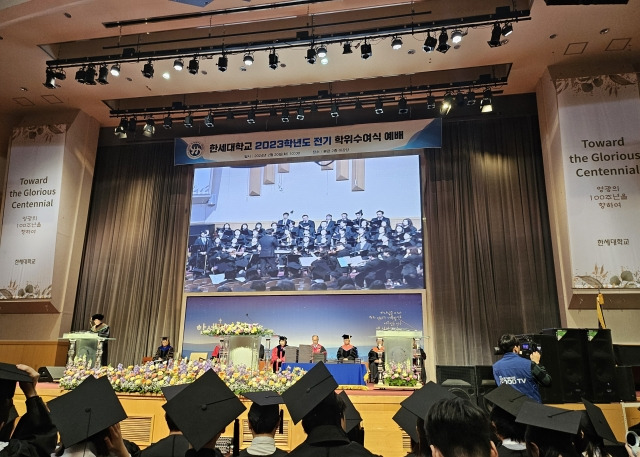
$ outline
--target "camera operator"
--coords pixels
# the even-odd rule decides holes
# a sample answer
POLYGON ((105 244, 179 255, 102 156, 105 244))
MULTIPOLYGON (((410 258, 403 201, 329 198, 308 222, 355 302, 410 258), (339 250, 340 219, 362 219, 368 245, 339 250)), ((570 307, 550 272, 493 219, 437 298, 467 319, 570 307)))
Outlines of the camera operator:
POLYGON ((493 365, 493 373, 495 381, 498 385, 507 384, 541 404, 541 398, 538 385, 549 386, 551 383, 551 376, 548 374, 543 366, 539 364, 540 358, 540 352, 536 351, 531 352, 530 358, 525 358, 520 356, 521 344, 517 337, 512 334, 503 334, 498 341, 498 347, 505 354, 501 359, 493 365))

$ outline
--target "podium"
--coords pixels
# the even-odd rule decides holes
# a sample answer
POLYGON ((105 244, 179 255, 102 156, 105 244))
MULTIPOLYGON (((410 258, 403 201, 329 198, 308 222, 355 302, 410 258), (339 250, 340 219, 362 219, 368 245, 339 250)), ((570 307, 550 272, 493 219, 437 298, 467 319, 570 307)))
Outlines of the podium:
POLYGON ((221 360, 234 365, 244 365, 250 370, 259 370, 259 351, 262 337, 259 335, 226 335, 222 337, 222 348, 220 356, 221 360))
POLYGON ((72 364, 75 357, 86 357, 88 367, 93 366, 97 368, 101 366, 102 357, 105 341, 115 341, 115 338, 109 338, 99 337, 97 333, 89 332, 73 332, 69 333, 64 333, 61 340, 69 340, 70 343, 68 351, 67 364, 72 364))
POLYGON ((383 338, 385 350, 385 369, 388 369, 390 364, 405 364, 412 367, 413 361, 413 345, 415 340, 423 338, 422 332, 409 330, 376 330, 376 338, 383 338))

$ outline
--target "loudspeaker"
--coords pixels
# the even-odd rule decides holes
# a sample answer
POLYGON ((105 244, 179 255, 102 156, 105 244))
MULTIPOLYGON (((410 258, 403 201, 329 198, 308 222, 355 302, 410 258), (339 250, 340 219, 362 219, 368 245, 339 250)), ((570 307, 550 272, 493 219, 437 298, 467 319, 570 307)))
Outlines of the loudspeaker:
POLYGON ((541 335, 535 335, 540 338, 546 335, 553 338, 541 338, 540 343, 541 349, 541 363, 552 377, 552 390, 541 389, 541 395, 545 392, 546 397, 543 396, 543 403, 579 403, 583 397, 588 398, 591 391, 589 379, 589 364, 584 362, 587 358, 587 329, 544 329, 541 335))
POLYGON ((628 366, 617 366, 615 369, 615 374, 616 384, 619 400, 625 402, 636 402, 636 394, 634 376, 632 367, 628 366))
POLYGON ((46 367, 41 367, 36 371, 40 374, 39 381, 42 382, 57 382, 64 376, 64 372, 66 368, 65 366, 44 366, 46 367))
POLYGON ((587 349, 591 391, 587 393, 587 399, 595 403, 601 403, 616 402, 620 401, 617 389, 615 373, 615 367, 616 367, 612 342, 611 329, 587 329, 587 349))
POLYGON ((446 388, 458 397, 469 399, 473 403, 477 403, 477 390, 475 368, 474 366, 436 366, 436 379, 437 383, 446 388))
POLYGON ((493 370, 492 366, 476 365, 475 370, 476 386, 477 404, 488 413, 490 412, 489 405, 485 400, 486 395, 497 387, 493 374, 493 370))

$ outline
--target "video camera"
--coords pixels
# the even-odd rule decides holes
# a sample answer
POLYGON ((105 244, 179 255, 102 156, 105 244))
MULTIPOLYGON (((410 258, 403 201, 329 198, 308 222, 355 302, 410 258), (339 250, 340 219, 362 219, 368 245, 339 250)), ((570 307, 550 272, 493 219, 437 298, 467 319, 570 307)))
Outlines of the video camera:
MULTIPOLYGON (((524 358, 530 359, 531 354, 534 352, 541 352, 541 347, 535 342, 530 334, 525 334, 521 335, 515 335, 521 350, 519 355, 524 358)), ((494 347, 494 355, 504 355, 504 351, 503 351, 498 347, 494 347)))

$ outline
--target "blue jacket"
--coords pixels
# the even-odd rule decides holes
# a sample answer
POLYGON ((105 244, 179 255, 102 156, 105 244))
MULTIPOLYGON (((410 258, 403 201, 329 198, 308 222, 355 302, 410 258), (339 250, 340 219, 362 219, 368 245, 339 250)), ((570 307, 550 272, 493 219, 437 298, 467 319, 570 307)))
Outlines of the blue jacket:
POLYGON ((537 381, 532 372, 532 362, 528 359, 519 356, 518 354, 512 352, 506 354, 497 362, 493 366, 493 373, 495 381, 498 385, 507 384, 531 398, 541 404, 541 398, 537 381))

